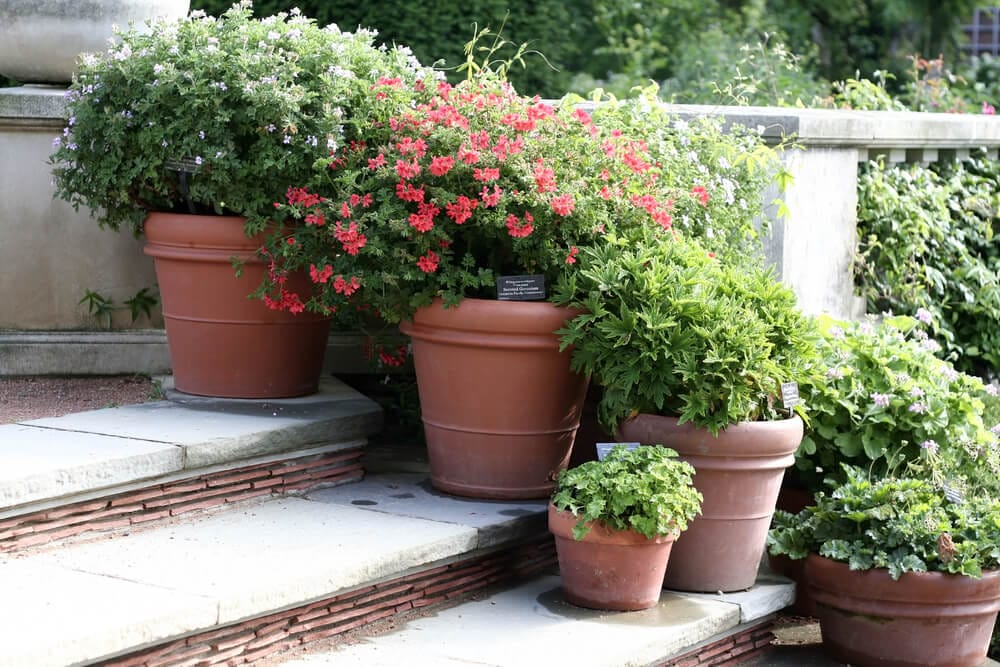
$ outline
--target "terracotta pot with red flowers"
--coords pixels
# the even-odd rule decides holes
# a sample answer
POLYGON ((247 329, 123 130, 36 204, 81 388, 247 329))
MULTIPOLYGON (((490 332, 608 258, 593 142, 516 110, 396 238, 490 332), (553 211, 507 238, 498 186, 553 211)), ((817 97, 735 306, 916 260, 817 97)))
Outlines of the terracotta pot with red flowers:
POLYGON ((264 19, 255 19, 249 3, 239 3, 217 18, 197 11, 181 19, 119 32, 106 53, 85 55, 67 97, 67 125, 52 155, 57 194, 76 206, 90 207, 101 226, 150 233, 146 252, 155 259, 177 389, 191 393, 244 398, 275 398, 316 391, 328 328, 327 312, 302 313, 313 280, 326 280, 349 292, 352 282, 318 272, 287 271, 261 252, 264 231, 276 227, 274 202, 285 197, 290 185, 301 185, 314 177, 313 163, 344 143, 361 140, 367 124, 353 122, 356 117, 367 119, 368 106, 376 101, 383 108, 408 108, 410 98, 401 93, 378 101, 361 79, 401 81, 411 90, 419 81, 435 82, 433 71, 420 67, 405 48, 377 48, 369 31, 351 33, 322 28, 295 10, 264 19), (266 276, 274 285, 267 301, 248 299, 266 276))
MULTIPOLYGON (((397 95, 406 83, 386 79, 373 84, 372 134, 366 143, 345 146, 321 165, 327 183, 308 192, 317 199, 305 204, 299 192, 276 211, 297 223, 272 238, 268 248, 285 268, 309 270, 315 277, 315 293, 306 308, 331 313, 348 326, 359 326, 358 316, 377 315, 411 336, 434 486, 449 493, 488 498, 548 497, 558 471, 567 465, 588 380, 570 369, 570 350, 563 349, 555 332, 581 311, 550 304, 556 284, 569 293, 584 250, 623 230, 644 226, 666 235, 679 200, 698 207, 697 195, 664 182, 643 142, 630 138, 619 126, 600 126, 570 100, 557 106, 518 94, 503 77, 485 68, 457 86, 442 82, 410 89, 417 103, 403 112, 381 109, 378 99, 397 95)), ((375 351, 398 359, 396 352, 375 351)))

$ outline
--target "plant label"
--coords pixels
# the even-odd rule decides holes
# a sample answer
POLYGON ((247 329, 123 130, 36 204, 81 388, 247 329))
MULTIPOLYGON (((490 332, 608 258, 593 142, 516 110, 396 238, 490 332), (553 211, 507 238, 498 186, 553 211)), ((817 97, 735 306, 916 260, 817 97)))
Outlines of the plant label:
POLYGON ((800 400, 797 382, 781 383, 781 396, 784 408, 786 409, 790 409, 799 404, 800 400))
POLYGON ((626 443, 596 443, 596 448, 598 459, 599 461, 603 461, 607 455, 615 446, 624 445, 629 450, 633 450, 639 447, 642 444, 638 442, 630 442, 626 443))
POLYGON ((544 279, 544 275, 523 275, 521 276, 499 276, 496 281, 498 300, 528 301, 542 300, 546 299, 544 279))
POLYGON ((946 498, 950 503, 961 504, 964 500, 964 494, 957 488, 946 482, 943 485, 943 491, 946 498))

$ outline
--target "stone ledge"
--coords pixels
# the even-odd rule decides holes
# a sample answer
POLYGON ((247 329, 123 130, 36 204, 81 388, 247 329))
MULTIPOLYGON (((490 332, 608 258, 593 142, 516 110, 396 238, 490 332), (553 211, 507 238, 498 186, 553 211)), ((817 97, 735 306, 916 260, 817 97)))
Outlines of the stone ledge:
POLYGON ((126 486, 162 477, 199 475, 214 467, 239 467, 258 458, 319 449, 328 451, 359 446, 358 441, 381 429, 381 407, 335 378, 323 379, 319 393, 307 397, 267 401, 212 399, 190 397, 93 411, 0 426, 0 518, 36 511, 38 503, 59 504, 78 502, 81 494, 109 495, 122 492, 126 486))

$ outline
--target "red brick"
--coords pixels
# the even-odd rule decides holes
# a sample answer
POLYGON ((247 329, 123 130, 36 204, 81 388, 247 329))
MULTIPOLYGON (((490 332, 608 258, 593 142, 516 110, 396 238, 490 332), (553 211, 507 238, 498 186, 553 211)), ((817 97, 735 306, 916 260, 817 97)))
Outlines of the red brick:
MULTIPOLYGON (((278 612, 252 619, 252 624, 257 628, 283 620, 290 622, 292 618, 302 611, 302 608, 295 608, 278 612)), ((311 603, 307 608, 312 608, 323 603, 311 603)))
POLYGON ((241 656, 247 664, 254 664, 259 660, 267 657, 273 654, 293 648, 299 645, 300 641, 290 639, 275 645, 267 646, 253 651, 249 651, 241 656))
POLYGON ((203 660, 208 660, 210 664, 217 664, 245 653, 245 646, 238 646, 224 651, 214 651, 203 660))
POLYGON ((268 477, 263 479, 252 481, 251 484, 253 488, 268 488, 284 484, 284 480, 279 477, 268 477))
POLYGON ((226 496, 217 496, 203 499, 202 499, 172 507, 170 507, 170 512, 171 516, 176 516, 187 512, 205 509, 225 504, 226 500, 226 496))
POLYGON ((130 521, 134 525, 165 518, 170 516, 169 508, 157 511, 150 511, 139 514, 133 515, 129 517, 130 521))
POLYGON ((162 496, 164 492, 161 484, 157 486, 138 490, 128 493, 122 495, 111 499, 111 506, 123 505, 135 502, 140 503, 150 499, 162 496))
POLYGON ((256 470, 250 471, 236 470, 231 472, 207 477, 206 481, 209 488, 266 478, 270 476, 269 470, 256 470))
POLYGON ((47 543, 53 540, 52 538, 42 532, 41 534, 29 535, 17 537, 14 543, 14 548, 20 549, 47 543))
POLYGON ((259 635, 247 643, 247 651, 256 650, 265 646, 270 646, 278 642, 288 640, 290 634, 286 629, 259 635))
POLYGON ((301 471, 305 471, 314 469, 318 467, 322 467, 330 463, 317 457, 306 457, 301 459, 294 459, 287 461, 278 463, 270 468, 270 472, 274 475, 285 475, 301 471))
POLYGON ((724 655, 727 651, 731 650, 734 645, 732 638, 728 638, 715 643, 714 643, 700 650, 698 654, 702 661, 704 661, 708 658, 724 655))
POLYGON ((171 494, 188 493, 205 489, 208 483, 202 478, 195 478, 190 480, 184 480, 177 482, 163 485, 164 494, 171 494))
POLYGON ((753 645, 756 647, 766 647, 772 645, 774 641, 774 636, 764 637, 753 640, 753 645))
POLYGON ((215 641, 210 642, 211 646, 217 651, 222 652, 237 646, 244 646, 256 636, 253 631, 239 631, 239 628, 231 628, 231 634, 227 637, 221 638, 215 641))
POLYGON ((274 490, 265 488, 266 489, 254 489, 242 491, 226 496, 227 502, 236 502, 250 499, 251 498, 272 494, 274 490))
MULTIPOLYGON (((303 634, 300 639, 302 643, 306 643, 340 634, 353 628, 350 626, 335 626, 333 627, 328 627, 303 634)), ((364 618, 357 620, 358 625, 364 624, 364 618)))
POLYGON ((697 667, 700 663, 698 656, 683 657, 675 661, 668 663, 669 667, 697 667))
POLYGON ((450 566, 445 565, 424 571, 405 576, 393 581, 398 581, 402 582, 406 581, 410 581, 414 582, 421 581, 432 576, 449 570, 450 566))
POLYGON ((284 632, 286 635, 292 624, 290 617, 285 619, 276 621, 262 625, 258 625, 256 619, 254 622, 254 632, 257 637, 261 637, 266 636, 275 632, 284 632))
POLYGON ((86 513, 106 509, 108 506, 108 499, 101 499, 88 502, 78 503, 48 510, 40 515, 46 519, 50 520, 76 514, 86 513))
POLYGON ((468 575, 470 576, 461 577, 455 580, 446 582, 439 585, 433 586, 425 589, 425 594, 431 595, 448 590, 451 590, 470 582, 482 583, 482 581, 477 575, 468 575))
POLYGON ((723 663, 719 663, 717 667, 739 667, 746 664, 748 660, 765 653, 766 649, 761 648, 755 650, 738 654, 734 658, 723 663))
POLYGON ((413 584, 401 584, 391 588, 383 589, 377 589, 376 592, 356 599, 355 603, 359 605, 378 600, 381 600, 394 595, 406 592, 413 589, 413 584))
POLYGON ((416 609, 431 606, 443 602, 447 600, 447 596, 441 595, 442 596, 430 597, 424 597, 413 601, 413 607, 416 609))

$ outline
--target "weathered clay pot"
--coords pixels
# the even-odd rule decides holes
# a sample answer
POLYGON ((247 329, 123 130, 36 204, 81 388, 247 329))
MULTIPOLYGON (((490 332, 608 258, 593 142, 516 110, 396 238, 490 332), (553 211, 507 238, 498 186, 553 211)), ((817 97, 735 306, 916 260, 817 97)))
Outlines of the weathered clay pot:
POLYGON ((113 35, 112 24, 124 29, 133 21, 140 28, 145 21, 159 17, 174 19, 186 16, 190 0, 0 0, 0 74, 27 83, 69 83, 77 68, 77 57, 83 52, 103 52, 108 46, 107 40, 113 35))
POLYGON ((576 313, 545 302, 492 301, 466 298, 455 308, 444 308, 440 300, 416 312, 412 322, 401 323, 400 330, 412 338, 413 354, 433 487, 460 496, 493 499, 542 498, 552 494, 555 475, 567 465, 579 421, 588 379, 570 371, 570 350, 559 352, 559 338, 553 333, 576 313))
POLYGON ((859 666, 910 667, 974 667, 985 662, 992 630, 1000 605, 1000 571, 985 572, 981 579, 935 572, 903 574, 898 581, 893 581, 886 570, 851 571, 848 565, 811 554, 806 561, 806 577, 818 611, 824 647, 836 660, 859 666))
POLYGON ((694 485, 703 495, 702 513, 692 521, 674 552, 666 575, 665 587, 676 590, 705 592, 745 590, 753 586, 765 548, 767 535, 785 468, 794 462, 793 456, 802 438, 804 425, 798 417, 779 421, 745 422, 731 425, 714 437, 709 431, 689 424, 677 425, 677 418, 646 414, 640 414, 622 423, 618 430, 621 441, 634 441, 649 445, 660 444, 676 449, 680 457, 695 467, 694 485))
MULTIPOLYGON (((270 309, 260 300, 247 297, 259 286, 267 270, 263 261, 255 255, 263 240, 246 238, 243 230, 244 218, 237 217, 150 213, 143 228, 147 241, 144 252, 154 258, 176 390, 191 394, 233 398, 282 398, 311 394, 317 390, 329 332, 330 320, 311 313, 296 314, 270 309), (232 263, 234 256, 245 261, 241 277, 236 277, 232 263)), ((311 287, 307 274, 289 275, 288 289, 306 297, 311 287)))
POLYGON ((589 533, 579 542, 572 536, 577 520, 571 512, 558 510, 550 503, 548 514, 550 531, 555 537, 557 553, 564 594, 567 601, 575 605, 596 609, 625 611, 645 609, 657 604, 661 595, 663 578, 674 542, 675 536, 660 536, 650 539, 633 531, 618 531, 599 523, 592 523, 589 533))

